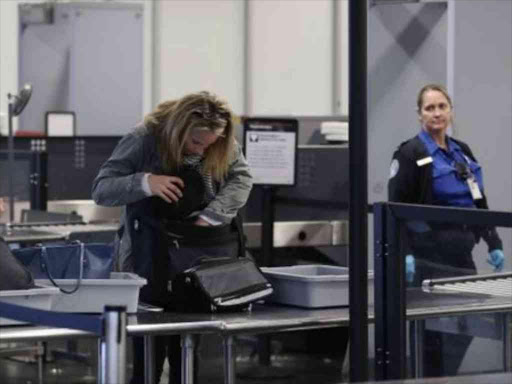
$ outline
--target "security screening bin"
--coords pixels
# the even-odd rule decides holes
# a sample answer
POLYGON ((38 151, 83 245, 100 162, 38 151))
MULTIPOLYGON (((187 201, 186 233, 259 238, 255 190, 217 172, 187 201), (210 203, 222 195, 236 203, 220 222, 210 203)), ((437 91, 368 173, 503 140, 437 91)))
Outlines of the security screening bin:
MULTIPOLYGON (((62 294, 59 289, 54 287, 41 286, 37 283, 35 288, 20 290, 4 290, 0 291, 0 301, 5 303, 23 306, 34 309, 47 310, 51 310, 54 299, 62 294)), ((25 322, 0 317, 0 326, 28 324, 25 322)))
MULTIPOLYGON (((133 273, 112 272, 109 279, 83 279, 80 286, 77 291, 71 294, 61 294, 53 300, 52 310, 64 312, 97 313, 103 313, 105 305, 126 306, 128 313, 132 313, 137 312, 139 292, 141 287, 147 284, 146 280, 133 273)), ((72 290, 76 285, 77 279, 56 279, 55 282, 65 290, 72 290)), ((40 279, 34 281, 39 285, 51 285, 50 280, 40 279)))
MULTIPOLYGON (((263 267, 261 270, 273 286, 274 292, 267 300, 271 302, 310 308, 315 308, 345 306, 349 306, 349 281, 348 268, 344 267, 323 265, 296 265, 298 266, 278 267, 263 267)), ((369 303, 373 304, 373 271, 368 271, 368 293, 369 303)))

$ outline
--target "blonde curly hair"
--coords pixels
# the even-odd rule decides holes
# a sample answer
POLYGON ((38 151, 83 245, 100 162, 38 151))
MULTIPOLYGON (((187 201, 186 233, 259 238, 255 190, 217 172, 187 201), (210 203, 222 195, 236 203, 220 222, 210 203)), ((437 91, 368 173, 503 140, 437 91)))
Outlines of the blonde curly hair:
POLYGON ((185 143, 192 131, 199 130, 209 130, 220 137, 205 151, 203 165, 203 172, 211 174, 214 180, 220 181, 226 176, 234 150, 234 141, 233 114, 226 102, 211 93, 204 91, 196 93, 189 94, 179 99, 162 102, 150 113, 144 118, 144 124, 158 139, 158 146, 162 159, 164 170, 171 173, 177 171, 183 163, 185 143))

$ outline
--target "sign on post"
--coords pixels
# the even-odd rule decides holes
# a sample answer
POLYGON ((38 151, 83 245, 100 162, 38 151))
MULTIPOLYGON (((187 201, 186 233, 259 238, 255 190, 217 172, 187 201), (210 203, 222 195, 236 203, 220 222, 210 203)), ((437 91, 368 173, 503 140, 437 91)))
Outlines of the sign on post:
POLYGON ((298 131, 298 121, 294 119, 249 118, 244 120, 244 154, 249 164, 255 185, 282 186, 294 186, 296 182, 297 149, 298 131))

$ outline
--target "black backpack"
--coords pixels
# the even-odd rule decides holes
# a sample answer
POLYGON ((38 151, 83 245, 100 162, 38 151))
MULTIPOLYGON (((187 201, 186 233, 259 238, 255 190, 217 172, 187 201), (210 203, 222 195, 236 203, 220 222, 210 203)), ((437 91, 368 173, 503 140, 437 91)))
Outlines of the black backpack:
POLYGON ((4 239, 0 236, 0 290, 18 290, 34 288, 35 286, 33 277, 31 273, 12 253, 4 239))

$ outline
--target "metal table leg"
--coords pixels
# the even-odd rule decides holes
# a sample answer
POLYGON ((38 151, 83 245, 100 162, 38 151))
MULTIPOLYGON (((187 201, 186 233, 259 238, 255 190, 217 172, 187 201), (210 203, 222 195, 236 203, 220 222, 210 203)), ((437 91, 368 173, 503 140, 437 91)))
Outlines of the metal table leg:
POLYGON ((235 355, 233 350, 234 348, 233 335, 228 335, 224 337, 224 368, 225 384, 235 384, 236 378, 235 373, 236 369, 235 355))
POLYGON ((193 384, 194 380, 194 357, 195 343, 195 339, 194 335, 190 334, 183 334, 181 337, 182 365, 181 367, 182 377, 182 384, 193 384))
POLYGON ((510 332, 510 327, 512 324, 512 319, 509 313, 503 313, 502 318, 503 334, 502 332, 503 338, 503 356, 504 372, 512 371, 512 335, 510 332))
POLYGON ((414 346, 415 350, 415 377, 418 378, 423 377, 423 349, 424 351, 423 341, 425 326, 425 320, 415 320, 415 342, 414 346))
POLYGON ((101 338, 98 338, 98 351, 97 382, 100 383, 106 383, 106 347, 104 338, 99 337, 101 338))
POLYGON ((37 354, 38 374, 38 380, 39 384, 43 384, 43 364, 44 350, 43 343, 41 342, 37 342, 37 354))
POLYGON ((148 335, 143 335, 144 343, 144 378, 145 384, 154 384, 154 375, 155 371, 154 362, 154 336, 148 335))
POLYGON ((105 353, 107 361, 105 374, 107 384, 120 384, 126 382, 126 317, 126 306, 111 306, 107 305, 104 310, 105 330, 105 353))

